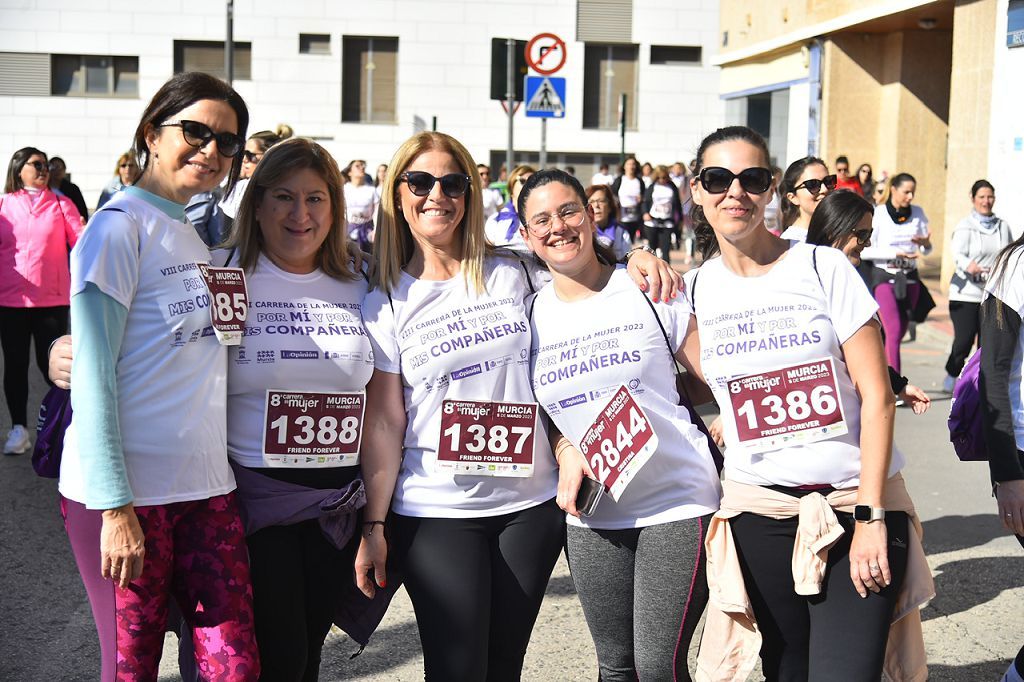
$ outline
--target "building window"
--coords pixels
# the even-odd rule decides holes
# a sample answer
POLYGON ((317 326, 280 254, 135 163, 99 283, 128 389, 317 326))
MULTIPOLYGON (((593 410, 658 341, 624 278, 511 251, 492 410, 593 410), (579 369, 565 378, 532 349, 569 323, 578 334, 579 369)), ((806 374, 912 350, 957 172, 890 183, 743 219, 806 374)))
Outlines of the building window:
POLYGON ((583 42, 606 42, 627 43, 632 42, 632 26, 633 4, 632 0, 577 0, 577 40, 583 42))
POLYGON ((626 121, 627 129, 636 129, 638 45, 597 45, 589 44, 585 46, 584 65, 583 128, 606 129, 616 129, 619 124, 619 110, 621 94, 627 94, 626 121))
POLYGON ((309 34, 303 33, 299 35, 299 52, 302 54, 327 55, 331 54, 331 38, 329 34, 309 34))
POLYGON ((139 93, 138 72, 138 57, 54 54, 50 56, 51 61, 50 94, 58 96, 89 97, 137 97, 139 93))
POLYGON ((48 96, 51 92, 51 63, 50 54, 42 53, 0 52, 0 96, 48 96))
POLYGON ((397 65, 398 37, 371 37, 343 36, 342 41, 342 122, 395 123, 397 119, 397 65))
MULTIPOLYGON (((174 73, 197 71, 206 73, 222 79, 226 79, 225 60, 225 47, 223 41, 206 41, 174 40, 174 73)), ((251 80, 251 42, 233 42, 234 80, 251 80)))
POLYGON ((650 64, 655 65, 700 65, 702 60, 702 47, 696 46, 651 45, 650 64))

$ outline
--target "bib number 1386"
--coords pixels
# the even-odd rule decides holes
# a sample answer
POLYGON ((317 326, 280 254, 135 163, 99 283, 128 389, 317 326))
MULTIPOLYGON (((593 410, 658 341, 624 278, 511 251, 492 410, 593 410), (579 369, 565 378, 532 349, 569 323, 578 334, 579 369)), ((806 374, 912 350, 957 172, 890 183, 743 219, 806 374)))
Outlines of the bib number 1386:
MULTIPOLYGON (((758 406, 768 411, 761 414, 764 424, 771 426, 779 426, 788 420, 795 422, 806 420, 813 414, 824 416, 830 415, 836 412, 838 405, 833 387, 827 385, 814 387, 809 393, 799 389, 787 392, 784 397, 779 395, 768 395, 761 399, 758 406)), ((747 399, 737 411, 737 415, 746 419, 748 429, 755 429, 758 425, 758 412, 753 399, 747 399)))

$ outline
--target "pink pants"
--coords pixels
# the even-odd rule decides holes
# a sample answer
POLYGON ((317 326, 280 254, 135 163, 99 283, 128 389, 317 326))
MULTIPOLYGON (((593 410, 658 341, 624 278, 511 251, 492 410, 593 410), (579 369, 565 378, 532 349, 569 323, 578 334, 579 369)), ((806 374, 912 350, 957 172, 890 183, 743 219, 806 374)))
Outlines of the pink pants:
POLYGON ((101 576, 99 544, 103 513, 62 497, 61 508, 71 546, 90 601, 100 641, 102 682, 157 680, 170 598, 174 598, 192 631, 197 666, 202 680, 241 682, 258 679, 260 671, 253 619, 252 592, 244 533, 233 493, 208 499, 134 508, 145 537, 145 556, 142 576, 123 589, 101 576))
POLYGON ((907 308, 913 308, 916 304, 920 291, 921 282, 913 281, 908 281, 907 286, 906 301, 902 303, 896 299, 893 284, 887 282, 875 286, 874 296, 879 306, 879 311, 885 338, 885 349, 889 366, 893 368, 897 373, 901 373, 900 345, 909 325, 907 308))

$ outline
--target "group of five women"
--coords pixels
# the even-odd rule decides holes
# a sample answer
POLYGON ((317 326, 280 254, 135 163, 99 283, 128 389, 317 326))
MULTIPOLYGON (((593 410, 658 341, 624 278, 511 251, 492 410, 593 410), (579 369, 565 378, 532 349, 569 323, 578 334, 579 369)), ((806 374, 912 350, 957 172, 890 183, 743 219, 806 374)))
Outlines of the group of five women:
MULTIPOLYGON (((765 142, 749 128, 723 128, 703 140, 691 189, 706 262, 677 298, 678 280, 658 258, 636 252, 625 270, 601 236, 600 210, 576 180, 559 170, 533 172, 514 193, 515 230, 530 253, 493 247, 485 237, 479 175, 467 150, 450 135, 421 132, 398 148, 383 184, 373 257, 368 267, 344 230, 345 205, 337 165, 320 145, 298 138, 268 149, 248 183, 227 248, 211 255, 182 216, 188 197, 237 178, 249 113, 232 88, 202 74, 180 74, 163 86, 143 113, 134 141, 143 176, 96 214, 72 255, 73 419, 61 468, 62 511, 100 634, 104 680, 153 678, 171 599, 191 628, 196 664, 204 679, 316 679, 324 638, 333 621, 365 644, 401 579, 416 610, 427 680, 517 679, 552 567, 564 544, 604 679, 688 679, 687 648, 705 606, 710 614, 699 666, 714 679, 744 677, 759 649, 768 679, 807 679, 841 666, 852 679, 878 679, 898 596, 912 586, 911 612, 931 586, 912 570, 923 556, 892 441, 893 403, 873 301, 842 253, 781 240, 764 229, 763 212, 774 186, 765 142), (689 395, 699 396, 705 382, 721 406, 728 452, 723 481, 689 395), (794 538, 813 528, 822 535, 795 575, 794 538), (597 505, 583 505, 584 492, 596 489, 597 505)), ((71 376, 60 361, 54 377, 65 383, 71 376)))

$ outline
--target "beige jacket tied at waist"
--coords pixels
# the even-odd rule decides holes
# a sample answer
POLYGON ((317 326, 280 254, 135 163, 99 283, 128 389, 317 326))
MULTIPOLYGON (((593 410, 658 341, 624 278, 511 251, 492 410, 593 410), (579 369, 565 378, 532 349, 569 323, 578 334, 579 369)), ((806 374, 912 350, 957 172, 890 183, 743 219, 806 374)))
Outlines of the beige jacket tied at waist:
MULTIPOLYGON (((706 619, 697 662, 697 680, 702 681, 742 681, 747 679, 758 659, 762 639, 745 587, 729 520, 745 511, 777 519, 799 516, 798 539, 794 544, 792 566, 796 593, 804 595, 819 594, 825 573, 828 550, 845 533, 832 509, 853 513, 858 489, 836 490, 826 496, 814 492, 799 498, 763 487, 728 481, 723 482, 724 494, 720 511, 713 516, 706 538, 707 576, 710 593, 706 619)), ((922 528, 900 473, 886 482, 883 505, 887 510, 907 512, 915 532, 909 533, 907 571, 897 602, 887 645, 884 669, 885 677, 896 682, 914 682, 927 680, 926 658, 919 609, 935 596, 934 584, 921 542, 922 528)))

